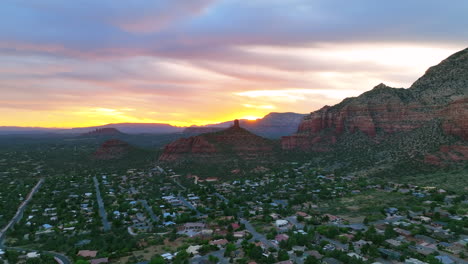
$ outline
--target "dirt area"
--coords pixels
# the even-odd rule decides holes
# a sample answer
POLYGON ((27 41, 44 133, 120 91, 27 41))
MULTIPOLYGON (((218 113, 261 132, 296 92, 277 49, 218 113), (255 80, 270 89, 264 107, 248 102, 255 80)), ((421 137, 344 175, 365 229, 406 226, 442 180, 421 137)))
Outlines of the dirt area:
POLYGON ((365 216, 352 217, 345 215, 337 215, 340 217, 349 221, 351 225, 352 224, 363 223, 365 216))
POLYGON ((361 207, 355 206, 347 206, 346 208, 351 211, 358 211, 360 208, 361 207))
MULTIPOLYGON (((167 238, 164 242, 164 245, 156 245, 147 247, 141 250, 132 252, 132 255, 138 258, 142 258, 144 260, 150 260, 154 255, 159 254, 170 252, 168 249, 170 248, 170 249, 174 250, 183 245, 186 239, 187 238, 179 238, 174 241, 169 241, 167 238)), ((127 256, 121 258, 117 260, 112 261, 112 263, 127 263, 129 259, 132 256, 127 256)))

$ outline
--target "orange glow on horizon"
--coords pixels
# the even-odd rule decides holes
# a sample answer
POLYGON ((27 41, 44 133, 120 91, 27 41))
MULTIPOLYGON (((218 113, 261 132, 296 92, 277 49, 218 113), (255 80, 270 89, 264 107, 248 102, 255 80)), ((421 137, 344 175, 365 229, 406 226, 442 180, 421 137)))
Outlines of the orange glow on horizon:
POLYGON ((55 128, 62 129, 97 126, 120 123, 165 124, 181 127, 186 127, 194 125, 201 126, 220 123, 237 119, 255 120, 268 114, 268 110, 264 109, 260 110, 253 109, 243 110, 242 108, 238 111, 228 113, 218 112, 212 114, 212 116, 206 116, 210 119, 199 119, 195 116, 187 114, 164 113, 159 115, 166 118, 157 118, 155 112, 152 112, 130 108, 115 109, 111 108, 97 107, 99 108, 83 108, 73 111, 35 111, 33 112, 20 110, 4 111, 5 114, 0 121, 0 126, 40 127, 47 128, 55 128), (21 120, 21 124, 17 124, 17 120, 21 120))
POLYGON ((253 116, 243 116, 245 117, 241 117, 240 119, 244 119, 254 121, 252 120, 256 120, 261 118, 263 117, 253 116))

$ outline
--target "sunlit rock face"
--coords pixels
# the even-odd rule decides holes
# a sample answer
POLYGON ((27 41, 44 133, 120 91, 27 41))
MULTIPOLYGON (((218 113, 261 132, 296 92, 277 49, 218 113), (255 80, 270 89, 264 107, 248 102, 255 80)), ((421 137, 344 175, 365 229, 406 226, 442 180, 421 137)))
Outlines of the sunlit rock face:
POLYGON ((436 118, 441 119, 445 133, 452 134, 468 140, 468 48, 451 56, 436 66, 432 67, 408 89, 389 87, 383 84, 379 84, 371 90, 357 97, 349 98, 334 106, 327 106, 306 116, 299 126, 296 135, 282 138, 282 149, 321 150, 327 150, 322 143, 333 144, 338 136, 346 132, 352 133, 360 131, 371 137, 405 131, 410 131, 436 118))
POLYGON ((454 54, 437 65, 428 69, 424 75, 420 78, 408 89, 398 88, 393 88, 380 84, 369 91, 357 97, 349 98, 334 106, 327 106, 306 116, 299 126, 296 134, 291 136, 283 137, 281 141, 283 150, 322 151, 328 151, 344 134, 363 133, 377 142, 394 134, 411 131, 424 126, 431 122, 440 122, 443 133, 456 137, 463 142, 468 140, 468 48, 454 54))

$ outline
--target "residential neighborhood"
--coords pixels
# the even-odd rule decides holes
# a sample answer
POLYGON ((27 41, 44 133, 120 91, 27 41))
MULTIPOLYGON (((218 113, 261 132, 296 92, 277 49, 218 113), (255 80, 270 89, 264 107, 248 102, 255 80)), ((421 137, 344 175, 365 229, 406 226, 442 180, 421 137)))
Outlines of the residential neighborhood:
MULTIPOLYGON (((153 263, 157 258, 165 262, 184 263, 385 263, 466 263, 468 245, 467 220, 468 196, 450 190, 413 183, 384 182, 355 175, 338 175, 318 170, 309 163, 293 163, 282 164, 280 171, 258 167, 247 175, 230 179, 223 177, 206 179, 194 174, 180 174, 167 167, 137 168, 94 173, 76 173, 66 176, 66 181, 60 176, 46 179, 28 203, 21 218, 7 234, 5 240, 7 246, 0 253, 0 258, 9 263, 13 259, 26 262, 30 259, 55 258, 46 252, 62 252, 69 263, 153 263)), ((27 185, 10 182, 6 188, 23 188, 16 198, 8 198, 9 192, 1 192, 2 202, 13 201, 19 204, 36 183, 32 180, 27 185)), ((3 172, 2 177, 7 178, 13 172, 3 172)), ((3 222, 13 214, 2 215, 3 222)))

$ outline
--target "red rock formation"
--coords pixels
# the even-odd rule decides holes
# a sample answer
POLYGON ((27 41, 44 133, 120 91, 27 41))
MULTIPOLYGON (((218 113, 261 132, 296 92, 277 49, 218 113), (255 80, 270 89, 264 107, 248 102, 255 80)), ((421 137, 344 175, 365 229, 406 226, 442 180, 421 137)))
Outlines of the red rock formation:
POLYGON ((260 158, 271 158, 273 151, 273 144, 268 140, 251 133, 239 126, 239 122, 236 120, 233 127, 217 132, 204 134, 188 138, 182 138, 167 145, 159 159, 162 162, 178 162, 188 160, 210 162, 218 162, 227 161, 235 158, 239 158, 245 160, 250 160, 260 158))
MULTIPOLYGON (((389 135, 401 132, 411 131, 424 125, 433 120, 442 120, 442 127, 446 134, 456 136, 463 140, 468 140, 468 48, 451 56, 436 66, 432 67, 408 89, 397 89, 388 87, 383 84, 378 85, 374 89, 354 98, 348 98, 333 107, 326 106, 319 110, 312 113, 304 118, 295 135, 281 138, 282 148, 286 150, 295 150, 324 151, 329 150, 339 137, 345 133, 355 133, 359 131, 376 140, 381 136, 389 135)), ((434 160, 430 156, 428 160, 434 160)))
POLYGON ((96 151, 93 156, 96 159, 100 160, 104 160, 115 159, 120 158, 129 152, 130 148, 131 148, 129 144, 123 141, 116 139, 112 139, 103 143, 96 151))

